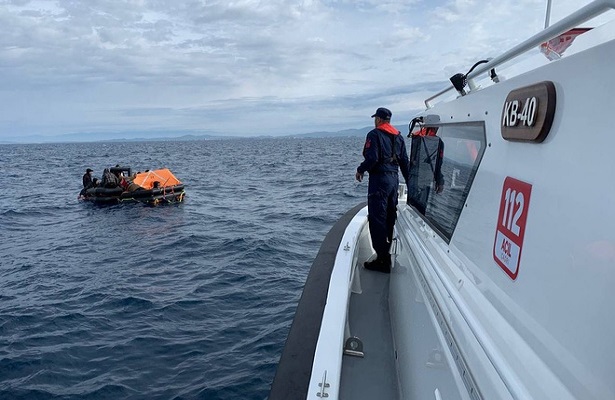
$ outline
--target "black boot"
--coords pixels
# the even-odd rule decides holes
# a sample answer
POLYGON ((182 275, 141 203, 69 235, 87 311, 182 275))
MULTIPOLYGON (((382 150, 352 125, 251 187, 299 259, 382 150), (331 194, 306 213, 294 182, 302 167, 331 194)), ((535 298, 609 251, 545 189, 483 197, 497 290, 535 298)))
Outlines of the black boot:
POLYGON ((364 267, 369 270, 385 273, 390 273, 391 269, 391 261, 390 256, 383 258, 378 257, 374 260, 370 262, 365 262, 364 267))

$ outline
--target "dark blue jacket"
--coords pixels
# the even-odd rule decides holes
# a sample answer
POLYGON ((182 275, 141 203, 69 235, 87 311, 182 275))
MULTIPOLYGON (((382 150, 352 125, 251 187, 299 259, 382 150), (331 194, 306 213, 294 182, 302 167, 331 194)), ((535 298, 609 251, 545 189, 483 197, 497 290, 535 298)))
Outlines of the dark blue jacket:
POLYGON ((385 124, 369 132, 367 136, 363 151, 364 160, 356 170, 360 173, 368 172, 370 175, 386 173, 397 173, 399 167, 407 184, 409 175, 409 165, 408 156, 403 136, 389 124, 385 124), (393 145, 395 148, 395 157, 393 157, 393 145), (395 134, 388 132, 397 132, 395 134))

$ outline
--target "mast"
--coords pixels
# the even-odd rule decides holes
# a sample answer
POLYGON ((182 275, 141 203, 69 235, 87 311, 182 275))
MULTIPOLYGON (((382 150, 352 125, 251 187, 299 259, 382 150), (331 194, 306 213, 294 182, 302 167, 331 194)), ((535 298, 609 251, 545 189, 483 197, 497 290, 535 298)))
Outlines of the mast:
POLYGON ((545 20, 545 25, 544 27, 545 29, 549 27, 550 20, 551 4, 551 0, 547 0, 547 4, 545 20))

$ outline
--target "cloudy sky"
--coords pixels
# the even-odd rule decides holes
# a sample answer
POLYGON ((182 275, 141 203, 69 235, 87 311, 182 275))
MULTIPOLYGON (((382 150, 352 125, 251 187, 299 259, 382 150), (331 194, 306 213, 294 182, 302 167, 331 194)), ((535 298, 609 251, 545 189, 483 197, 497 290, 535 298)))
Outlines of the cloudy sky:
MULTIPOLYGON (((444 87, 450 75, 465 71, 477 60, 493 56, 521 42, 544 27, 546 0, 124 0, 0 0, 0 138, 30 135, 56 135, 68 133, 164 130, 235 135, 276 135, 364 127, 372 123, 369 117, 377 106, 387 106, 394 112, 394 122, 405 123, 421 108, 425 98, 444 87)), ((553 0, 551 22, 557 21, 590 0, 553 0)))

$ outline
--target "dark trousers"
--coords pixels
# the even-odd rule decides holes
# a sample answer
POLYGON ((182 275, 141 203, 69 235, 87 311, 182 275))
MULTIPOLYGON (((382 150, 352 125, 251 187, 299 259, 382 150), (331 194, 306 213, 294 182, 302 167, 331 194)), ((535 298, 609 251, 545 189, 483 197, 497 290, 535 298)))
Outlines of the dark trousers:
POLYGON ((385 173, 381 174, 373 174, 369 176, 368 195, 368 219, 372 244, 376 252, 379 259, 385 259, 389 256, 389 252, 393 234, 393 230, 396 219, 396 209, 398 201, 398 177, 396 173, 385 173))

